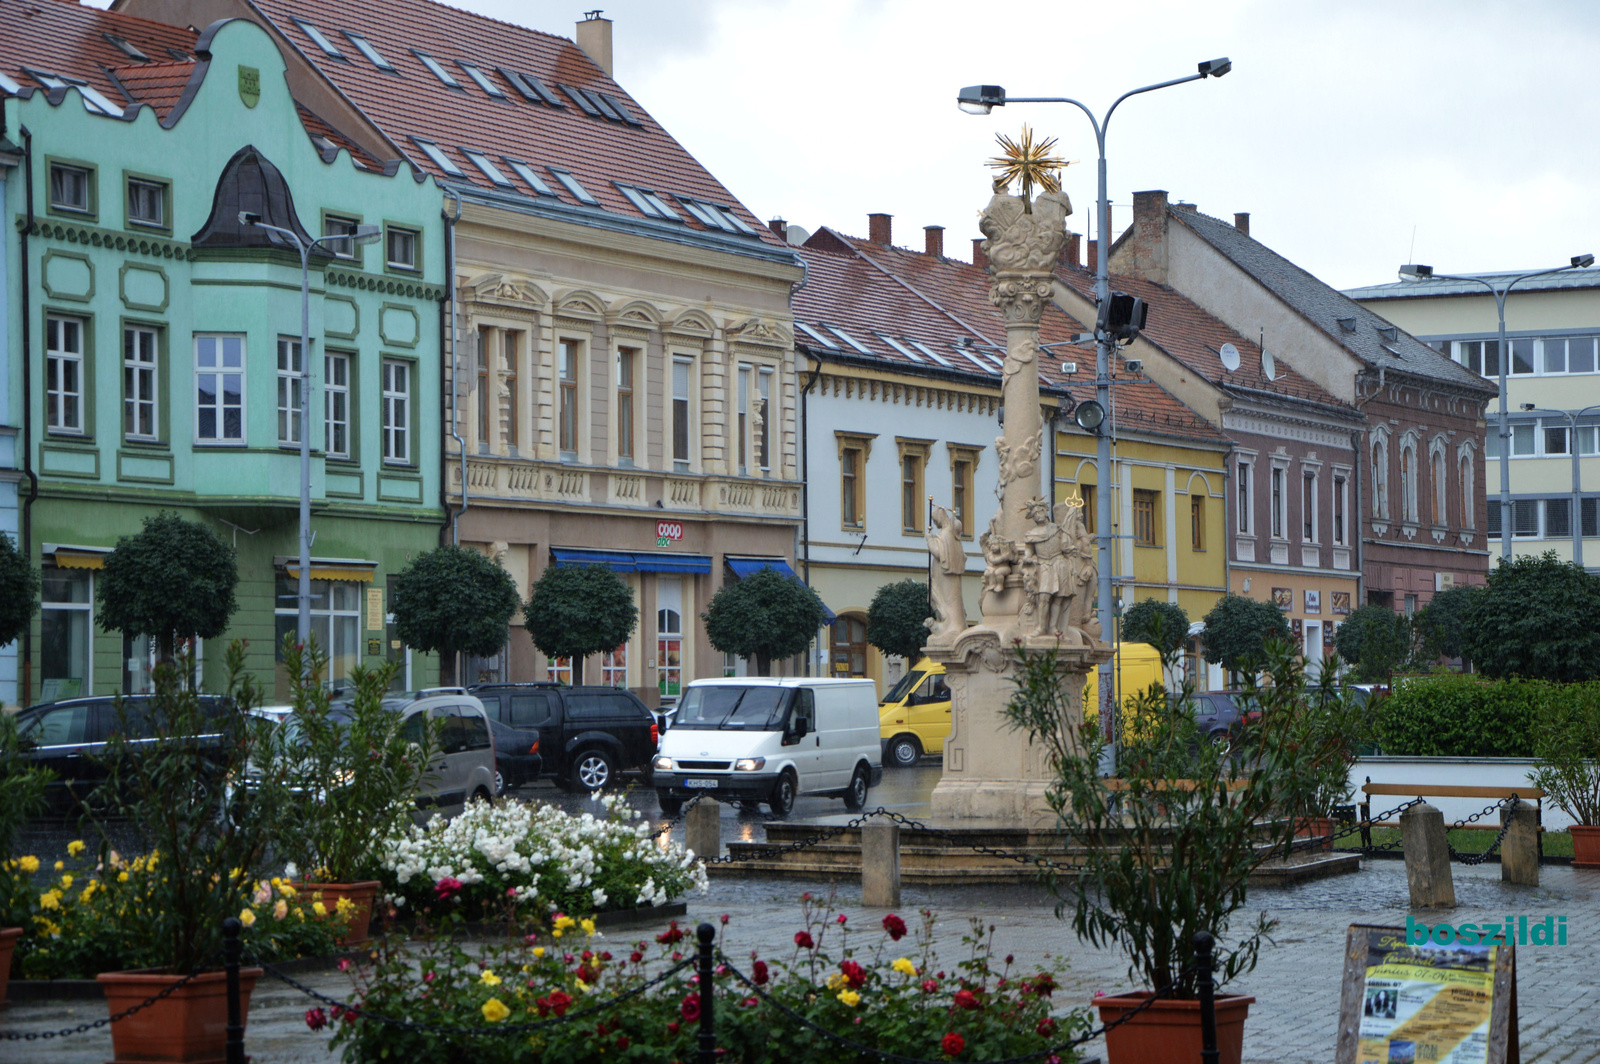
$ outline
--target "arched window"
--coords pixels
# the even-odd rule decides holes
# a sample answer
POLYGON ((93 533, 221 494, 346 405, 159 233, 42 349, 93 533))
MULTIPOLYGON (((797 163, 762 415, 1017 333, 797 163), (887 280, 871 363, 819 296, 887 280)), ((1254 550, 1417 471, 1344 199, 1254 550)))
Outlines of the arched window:
POLYGON ((1475 529, 1475 452, 1468 446, 1463 446, 1459 452, 1458 460, 1459 464, 1461 518, 1461 527, 1465 529, 1475 529))
POLYGON ((1448 519, 1447 496, 1448 475, 1444 452, 1442 447, 1432 453, 1430 463, 1430 473, 1432 481, 1432 525, 1437 526, 1444 526, 1448 519))
POLYGON ((1417 458, 1415 444, 1410 441, 1402 441, 1400 460, 1400 487, 1402 494, 1402 520, 1415 523, 1418 519, 1417 458))
POLYGON ((1372 504, 1374 517, 1387 520, 1389 512, 1388 474, 1389 470, 1386 438, 1379 437, 1372 442, 1372 477, 1373 481, 1372 504))

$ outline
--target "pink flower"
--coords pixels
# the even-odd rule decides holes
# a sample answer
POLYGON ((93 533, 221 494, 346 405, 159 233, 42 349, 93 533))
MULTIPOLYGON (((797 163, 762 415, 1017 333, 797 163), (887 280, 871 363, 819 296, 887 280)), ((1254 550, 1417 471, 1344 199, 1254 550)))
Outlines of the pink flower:
POLYGON ((451 899, 463 889, 464 885, 460 880, 453 877, 443 877, 436 884, 435 889, 437 900, 444 901, 451 899))
POLYGON ((346 958, 341 958, 338 962, 337 968, 341 972, 348 972, 350 968, 350 961, 346 958))
POLYGON ((320 1031, 328 1025, 328 1016, 322 1007, 315 1007, 308 1010, 305 1014, 305 1022, 308 1028, 313 1031, 320 1031))
POLYGON ((841 912, 837 917, 837 923, 841 925, 846 924, 847 920, 847 916, 841 912))
POLYGON ((892 941, 898 941, 908 932, 904 920, 892 912, 883 918, 882 925, 885 931, 890 937, 892 941))

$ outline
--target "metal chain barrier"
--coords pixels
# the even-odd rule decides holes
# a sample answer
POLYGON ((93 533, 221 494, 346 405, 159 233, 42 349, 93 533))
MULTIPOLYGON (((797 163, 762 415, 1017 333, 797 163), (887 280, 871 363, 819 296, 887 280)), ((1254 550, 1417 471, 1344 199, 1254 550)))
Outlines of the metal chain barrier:
POLYGON ((645 840, 655 841, 670 833, 674 828, 683 823, 690 811, 705 798, 705 793, 701 792, 696 794, 684 804, 676 815, 669 818, 664 826, 651 834, 644 837, 645 840))
POLYGON ((1078 871, 1078 866, 1056 862, 1033 854, 1020 854, 966 840, 952 832, 932 827, 881 807, 867 815, 885 817, 907 828, 956 843, 981 854, 1053 870, 1072 872, 1078 871))
POLYGON ((713 858, 703 858, 705 864, 725 864, 763 860, 806 849, 837 837, 852 829, 859 827, 876 815, 893 815, 880 808, 852 819, 843 825, 823 829, 817 833, 794 843, 765 847, 758 851, 747 853, 731 853, 713 858))
POLYGON ((0 1041, 23 1041, 30 1042, 72 1036, 114 1024, 162 1000, 206 972, 198 969, 165 988, 150 998, 108 1017, 80 1024, 76 1027, 40 1032, 26 1032, 0 1031, 0 1041))
MULTIPOLYGON (((1422 798, 1415 798, 1374 817, 1370 815, 1359 821, 1348 825, 1341 829, 1335 828, 1334 839, 1351 834, 1359 834, 1365 829, 1369 830, 1373 826, 1388 826, 1386 822, 1422 802, 1422 798)), ((1401 848, 1403 840, 1396 839, 1387 843, 1379 844, 1363 843, 1360 847, 1350 848, 1339 848, 1339 852, 1358 852, 1365 856, 1401 848)))
POLYGON ((1511 818, 1505 819, 1491 844, 1482 853, 1470 854, 1461 853, 1448 843, 1448 830, 1453 827, 1460 827, 1472 823, 1497 810, 1508 807, 1514 812, 1521 800, 1514 794, 1455 824, 1447 826, 1446 834, 1447 846, 1451 858, 1465 865, 1474 866, 1482 864, 1489 860, 1499 848, 1511 824, 1511 818))

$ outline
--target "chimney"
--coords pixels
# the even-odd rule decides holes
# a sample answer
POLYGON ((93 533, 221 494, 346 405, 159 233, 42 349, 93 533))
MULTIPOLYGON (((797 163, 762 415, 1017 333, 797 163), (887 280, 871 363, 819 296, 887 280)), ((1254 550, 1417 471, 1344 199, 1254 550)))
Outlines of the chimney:
POLYGON ((576 24, 575 42, 607 76, 614 76, 613 51, 613 24, 611 20, 603 18, 600 10, 585 12, 585 18, 576 24))
POLYGON ((1074 268, 1079 267, 1081 260, 1081 235, 1074 232, 1068 232, 1066 244, 1063 249, 1061 260, 1064 265, 1074 268))
POLYGON ((975 266, 987 270, 989 265, 987 257, 983 247, 986 238, 979 238, 972 239, 972 261, 975 266))
POLYGON ((891 237, 892 229, 891 224, 892 216, 885 213, 873 213, 868 215, 869 225, 869 241, 876 244, 887 246, 892 243, 891 237))
POLYGON ((925 238, 925 253, 930 256, 943 258, 943 239, 944 227, 936 225, 924 226, 925 238))
POLYGON ((786 221, 780 217, 775 217, 767 223, 770 230, 782 240, 787 241, 787 234, 788 226, 786 221))
POLYGON ((1234 222, 1235 228, 1243 234, 1248 236, 1250 231, 1249 227, 1250 219, 1250 214, 1247 212, 1236 212, 1234 215, 1234 222))
MULTIPOLYGON (((1153 190, 1133 193, 1133 221, 1124 238, 1118 253, 1118 270, 1158 284, 1167 284, 1167 250, 1166 241, 1168 214, 1167 193, 1163 190, 1153 190)), ((1193 205, 1177 204, 1176 209, 1194 210, 1193 205)))
POLYGON ((1098 265, 1098 256, 1099 246, 1098 241, 1089 241, 1087 245, 1087 261, 1086 265, 1089 272, 1096 272, 1098 265))

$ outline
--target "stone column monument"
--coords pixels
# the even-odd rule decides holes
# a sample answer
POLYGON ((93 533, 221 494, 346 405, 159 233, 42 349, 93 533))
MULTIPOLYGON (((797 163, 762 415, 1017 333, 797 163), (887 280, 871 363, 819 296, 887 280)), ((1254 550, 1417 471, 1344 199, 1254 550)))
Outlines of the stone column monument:
POLYGON ((1055 505, 1041 497, 1041 451, 1045 442, 1039 383, 1039 321, 1052 292, 1053 270, 1066 239, 1065 222, 1072 206, 1053 178, 1014 164, 1009 169, 1023 178, 1022 194, 1015 197, 1002 177, 980 221, 992 281, 990 298, 1006 322, 1007 350, 1002 381, 1003 434, 995 443, 999 463, 1000 505, 980 539, 986 563, 979 622, 956 630, 948 612, 934 626, 924 653, 944 665, 952 696, 952 731, 945 744, 943 777, 932 794, 933 812, 940 817, 996 820, 1027 827, 1049 827, 1055 821, 1046 799, 1050 775, 1043 749, 1030 746, 1027 735, 1012 729, 1001 711, 1013 694, 1017 647, 1055 650, 1062 665, 1066 704, 1080 707, 1086 673, 1112 655, 1095 619, 1096 566, 1093 541, 1085 529, 1081 500, 1055 505), (1046 190, 1030 198, 1030 185, 1037 180, 1046 190))

